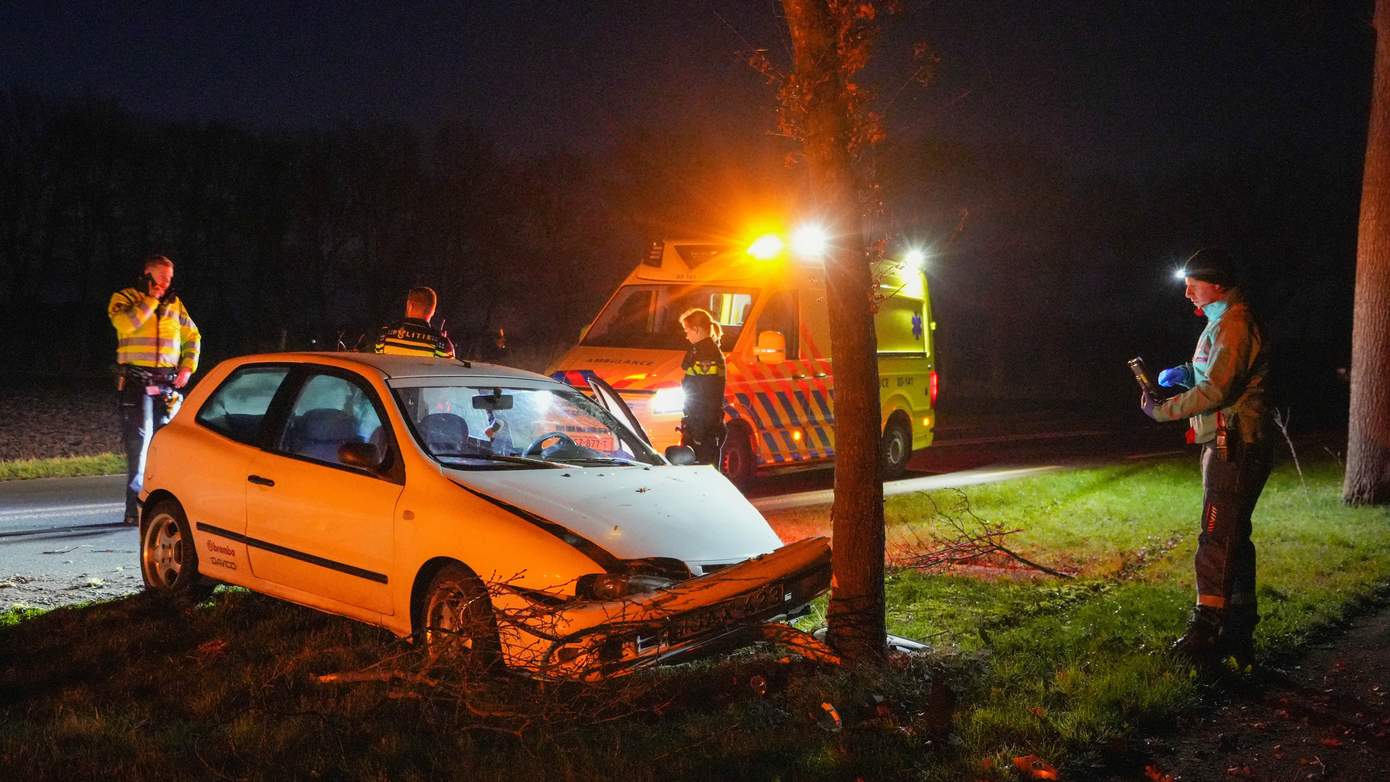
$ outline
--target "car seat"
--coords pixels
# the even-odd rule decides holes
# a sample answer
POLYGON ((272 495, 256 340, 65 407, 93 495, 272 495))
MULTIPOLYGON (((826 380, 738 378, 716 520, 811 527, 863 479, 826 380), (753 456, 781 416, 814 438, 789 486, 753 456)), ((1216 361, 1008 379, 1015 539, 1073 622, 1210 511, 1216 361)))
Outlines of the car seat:
POLYGON ((343 443, 361 442, 356 429, 356 421, 351 414, 338 409, 323 408, 310 410, 295 419, 287 434, 287 449, 292 453, 335 464, 339 463, 338 450, 343 443))
POLYGON ((433 453, 459 453, 463 451, 468 441, 468 427, 464 418, 452 413, 432 413, 421 418, 417 425, 420 436, 427 449, 433 453))

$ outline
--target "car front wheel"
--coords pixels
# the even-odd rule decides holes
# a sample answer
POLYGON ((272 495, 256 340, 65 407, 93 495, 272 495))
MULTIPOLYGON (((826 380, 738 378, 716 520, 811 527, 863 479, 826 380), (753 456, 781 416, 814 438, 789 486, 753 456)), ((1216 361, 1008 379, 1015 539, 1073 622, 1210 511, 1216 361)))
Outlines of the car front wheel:
POLYGON ((498 661, 499 653, 498 634, 487 590, 479 578, 463 565, 451 563, 442 567, 431 580, 420 614, 420 632, 431 663, 454 666, 465 672, 473 673, 485 671, 498 661))
POLYGON ((140 560, 143 580, 147 589, 197 601, 207 597, 213 589, 199 577, 196 549, 185 513, 177 502, 167 499, 157 503, 144 514, 141 530, 140 560))

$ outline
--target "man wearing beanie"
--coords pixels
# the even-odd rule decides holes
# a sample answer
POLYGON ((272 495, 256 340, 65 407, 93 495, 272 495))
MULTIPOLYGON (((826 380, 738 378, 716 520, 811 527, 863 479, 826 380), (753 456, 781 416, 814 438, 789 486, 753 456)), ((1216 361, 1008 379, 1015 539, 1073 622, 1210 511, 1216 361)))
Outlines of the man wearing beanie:
POLYGON ((1269 362, 1263 331, 1238 286, 1236 268, 1230 256, 1221 248, 1204 248, 1187 260, 1182 270, 1186 297, 1206 320, 1191 362, 1160 372, 1159 385, 1183 389, 1177 395, 1160 402, 1143 393, 1140 407, 1155 421, 1190 420, 1189 442, 1201 445, 1203 507, 1195 563, 1197 601, 1186 632, 1172 646, 1175 652, 1195 662, 1210 664, 1232 655, 1242 669, 1253 660, 1252 634, 1258 619, 1255 584, 1256 554, 1251 538, 1253 510, 1271 470, 1273 447, 1271 409, 1266 386, 1269 362))

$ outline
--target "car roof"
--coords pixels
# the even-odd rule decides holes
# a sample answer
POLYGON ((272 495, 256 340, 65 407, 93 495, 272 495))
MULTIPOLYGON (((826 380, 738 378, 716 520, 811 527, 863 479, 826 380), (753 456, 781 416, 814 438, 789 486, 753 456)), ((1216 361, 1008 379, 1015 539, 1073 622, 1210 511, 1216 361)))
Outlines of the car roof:
POLYGON ((277 362, 300 363, 317 363, 339 366, 348 365, 375 369, 388 379, 446 377, 470 378, 475 377, 524 379, 531 380, 552 380, 546 376, 529 371, 495 364, 421 356, 393 355, 348 351, 296 352, 258 354, 238 357, 237 363, 266 363, 277 362))

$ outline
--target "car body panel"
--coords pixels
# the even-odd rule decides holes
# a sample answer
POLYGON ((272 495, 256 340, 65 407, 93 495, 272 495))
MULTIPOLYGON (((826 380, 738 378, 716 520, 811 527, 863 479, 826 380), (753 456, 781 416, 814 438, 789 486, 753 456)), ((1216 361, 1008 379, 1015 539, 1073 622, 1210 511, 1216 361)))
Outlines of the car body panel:
POLYGON ((674 557, 689 563, 730 563, 765 553, 782 544, 757 511, 710 465, 683 467, 619 467, 602 470, 545 470, 465 473, 446 471, 456 480, 564 526, 623 560, 654 556, 674 557), (672 508, 723 507, 725 512, 707 517, 701 526, 694 528, 672 508))

